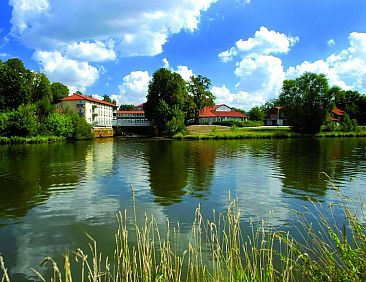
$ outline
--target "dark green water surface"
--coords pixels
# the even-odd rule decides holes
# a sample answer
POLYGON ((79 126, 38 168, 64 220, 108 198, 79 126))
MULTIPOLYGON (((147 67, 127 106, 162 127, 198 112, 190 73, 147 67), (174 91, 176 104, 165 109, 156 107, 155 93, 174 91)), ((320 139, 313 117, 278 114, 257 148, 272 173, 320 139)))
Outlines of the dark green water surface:
POLYGON ((0 253, 4 258, 13 281, 31 280, 32 267, 42 272, 39 263, 45 256, 60 257, 65 251, 87 246, 85 231, 97 239, 99 246, 107 253, 113 249, 116 213, 127 209, 132 212, 132 190, 135 195, 137 210, 141 215, 145 212, 155 215, 158 221, 163 224, 168 219, 172 222, 179 221, 183 233, 189 233, 196 207, 201 204, 203 216, 209 216, 213 210, 222 211, 227 207, 229 191, 232 198, 238 198, 243 220, 267 218, 272 210, 272 224, 277 228, 282 228, 295 220, 291 211, 309 203, 308 198, 325 203, 332 201, 334 193, 323 172, 331 177, 335 185, 352 198, 364 197, 366 190, 366 138, 346 138, 338 139, 243 140, 233 141, 186 141, 106 139, 89 142, 58 144, 0 146, 0 253))

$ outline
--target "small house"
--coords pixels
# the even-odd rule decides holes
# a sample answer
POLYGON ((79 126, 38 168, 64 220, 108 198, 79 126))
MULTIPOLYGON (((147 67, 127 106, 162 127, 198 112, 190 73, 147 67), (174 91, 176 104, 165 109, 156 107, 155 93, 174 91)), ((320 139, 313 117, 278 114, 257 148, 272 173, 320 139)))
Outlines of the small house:
POLYGON ((200 112, 199 117, 199 124, 208 124, 217 122, 230 121, 243 121, 241 122, 247 121, 248 117, 248 116, 224 104, 220 104, 222 105, 208 106, 206 107, 200 112))

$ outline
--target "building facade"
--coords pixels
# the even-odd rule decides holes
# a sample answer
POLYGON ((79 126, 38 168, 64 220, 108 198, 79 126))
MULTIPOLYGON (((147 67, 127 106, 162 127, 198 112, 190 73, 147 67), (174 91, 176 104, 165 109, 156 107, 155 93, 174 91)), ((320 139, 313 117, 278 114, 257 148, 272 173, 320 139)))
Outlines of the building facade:
POLYGON ((86 121, 94 127, 112 127, 115 122, 116 118, 117 105, 90 97, 78 94, 73 94, 73 95, 63 98, 56 105, 56 109, 69 110, 76 113, 81 117, 85 118, 86 121))
POLYGON ((205 107, 200 113, 199 118, 199 124, 208 124, 216 122, 231 121, 243 121, 241 122, 247 121, 248 117, 248 116, 240 112, 236 111, 232 108, 224 104, 219 105, 205 107))
POLYGON ((116 121, 115 126, 128 127, 142 127, 151 126, 152 124, 150 120, 149 120, 145 117, 145 113, 142 105, 137 105, 139 106, 135 106, 133 110, 118 110, 116 113, 116 121))

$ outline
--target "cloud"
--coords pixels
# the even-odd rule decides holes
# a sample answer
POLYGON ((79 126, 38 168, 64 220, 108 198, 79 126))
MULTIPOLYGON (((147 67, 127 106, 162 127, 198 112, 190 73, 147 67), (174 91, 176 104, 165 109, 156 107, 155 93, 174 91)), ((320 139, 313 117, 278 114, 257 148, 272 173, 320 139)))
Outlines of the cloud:
POLYGON ((193 77, 193 71, 186 66, 179 65, 176 70, 173 70, 177 73, 180 74, 183 79, 187 81, 189 80, 192 75, 193 77))
POLYGON ((349 36, 349 47, 337 53, 333 53, 325 59, 318 60, 313 62, 306 61, 298 65, 290 67, 289 68, 286 73, 286 77, 291 78, 297 77, 301 75, 305 72, 312 72, 323 73, 328 77, 330 85, 337 85, 345 89, 353 89, 365 93, 366 91, 366 33, 351 32, 349 36))
POLYGON ((99 77, 99 73, 98 69, 85 62, 70 59, 63 56, 60 52, 56 51, 52 52, 42 51, 36 51, 33 56, 34 59, 39 62, 42 66, 42 70, 47 76, 51 81, 59 81, 65 84, 69 87, 70 91, 74 91, 79 90, 83 92, 86 90, 86 87, 93 85, 99 77))
POLYGON ((327 43, 328 45, 329 46, 334 46, 336 44, 334 39, 330 39, 330 41, 329 39, 327 43))
MULTIPOLYGON (((80 50, 80 45, 85 44, 94 51, 107 43, 111 39, 115 42, 114 51, 123 56, 139 56, 144 55, 153 56, 161 53, 169 36, 184 31, 192 32, 197 29, 200 21, 201 13, 207 10, 216 0, 158 0, 154 1, 144 0, 138 2, 134 1, 85 1, 63 0, 10 0, 9 3, 13 8, 11 21, 12 25, 12 34, 22 40, 28 47, 40 50, 59 50, 71 46, 72 51, 80 51, 79 55, 90 56, 80 50)), ((114 57, 111 52, 106 58, 114 57)))
POLYGON ((86 42, 81 42, 77 43, 75 42, 69 45, 65 48, 65 52, 69 57, 74 59, 87 61, 90 62, 101 62, 116 59, 116 54, 113 49, 113 45, 111 42, 108 47, 105 43, 100 41, 94 42, 84 41, 86 42))
POLYGON ((249 56, 257 54, 275 54, 288 53, 291 47, 295 45, 299 40, 299 38, 286 35, 272 30, 268 30, 267 28, 262 26, 258 31, 256 31, 254 36, 246 40, 241 39, 236 42, 234 47, 232 47, 228 50, 224 51, 219 54, 219 58, 224 62, 232 61, 236 55, 243 56, 249 56))
POLYGON ((255 105, 259 105, 264 104, 267 100, 265 93, 250 93, 243 91, 239 91, 235 93, 231 92, 225 85, 221 86, 213 86, 211 91, 216 98, 215 103, 218 104, 225 104, 247 110, 251 109, 255 105))
POLYGON ((120 95, 114 95, 113 98, 114 100, 115 98, 118 104, 132 104, 137 105, 146 102, 146 97, 147 95, 149 82, 151 78, 147 71, 134 71, 129 74, 123 77, 122 82, 119 86, 120 95))
POLYGON ((299 38, 286 35, 277 31, 269 30, 265 27, 261 27, 253 36, 245 40, 241 39, 236 42, 234 47, 222 52, 218 55, 222 62, 226 62, 235 60, 235 64, 234 73, 238 80, 235 86, 235 91, 230 92, 226 87, 214 88, 221 96, 224 103, 224 98, 231 102, 236 106, 248 109, 256 105, 262 104, 266 101, 275 97, 280 93, 283 81, 285 78, 285 73, 281 59, 275 55, 280 54, 287 54, 290 50, 299 40, 299 38))

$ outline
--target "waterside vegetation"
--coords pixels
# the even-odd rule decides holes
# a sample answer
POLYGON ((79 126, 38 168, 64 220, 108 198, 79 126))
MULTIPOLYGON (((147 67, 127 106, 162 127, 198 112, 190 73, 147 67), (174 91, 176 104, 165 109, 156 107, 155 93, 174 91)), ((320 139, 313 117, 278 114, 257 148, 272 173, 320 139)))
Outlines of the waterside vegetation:
MULTIPOLYGON (((142 225, 137 223, 136 206, 133 215, 129 216, 127 212, 117 214, 118 229, 115 235, 115 243, 114 254, 109 257, 97 249, 97 242, 89 235, 85 235, 90 239, 89 251, 77 249, 72 256, 68 253, 64 255, 64 264, 61 268, 51 257, 45 258, 40 264, 49 268, 52 277, 45 278, 38 270, 33 270, 40 281, 71 281, 77 279, 81 281, 302 281, 305 277, 310 281, 364 281, 366 277, 366 237, 365 216, 363 212, 355 212, 349 208, 349 201, 338 192, 338 199, 330 205, 323 205, 319 203, 313 203, 302 212, 294 211, 299 223, 294 230, 295 235, 288 231, 278 230, 271 226, 270 221, 252 222, 249 218, 246 222, 249 232, 245 233, 242 228, 243 220, 237 201, 229 201, 227 211, 220 213, 213 211, 212 220, 203 219, 200 208, 197 208, 190 235, 186 238, 181 237, 179 224, 173 225, 168 221, 163 227, 153 216, 145 215, 142 225), (325 212, 342 214, 342 222, 326 218, 325 212), (128 227, 132 220, 133 228, 128 227)), ((0 281, 10 282, 9 274, 2 257, 0 255, 0 281)))
POLYGON ((357 126, 354 131, 344 131, 340 130, 330 131, 322 131, 314 135, 312 134, 303 134, 292 131, 290 127, 286 126, 280 126, 276 127, 272 126, 246 127, 239 127, 234 124, 232 126, 212 125, 198 125, 188 126, 186 135, 179 133, 173 136, 174 139, 199 140, 231 139, 244 139, 265 138, 269 139, 282 138, 313 138, 336 137, 366 137, 366 126, 357 126))

